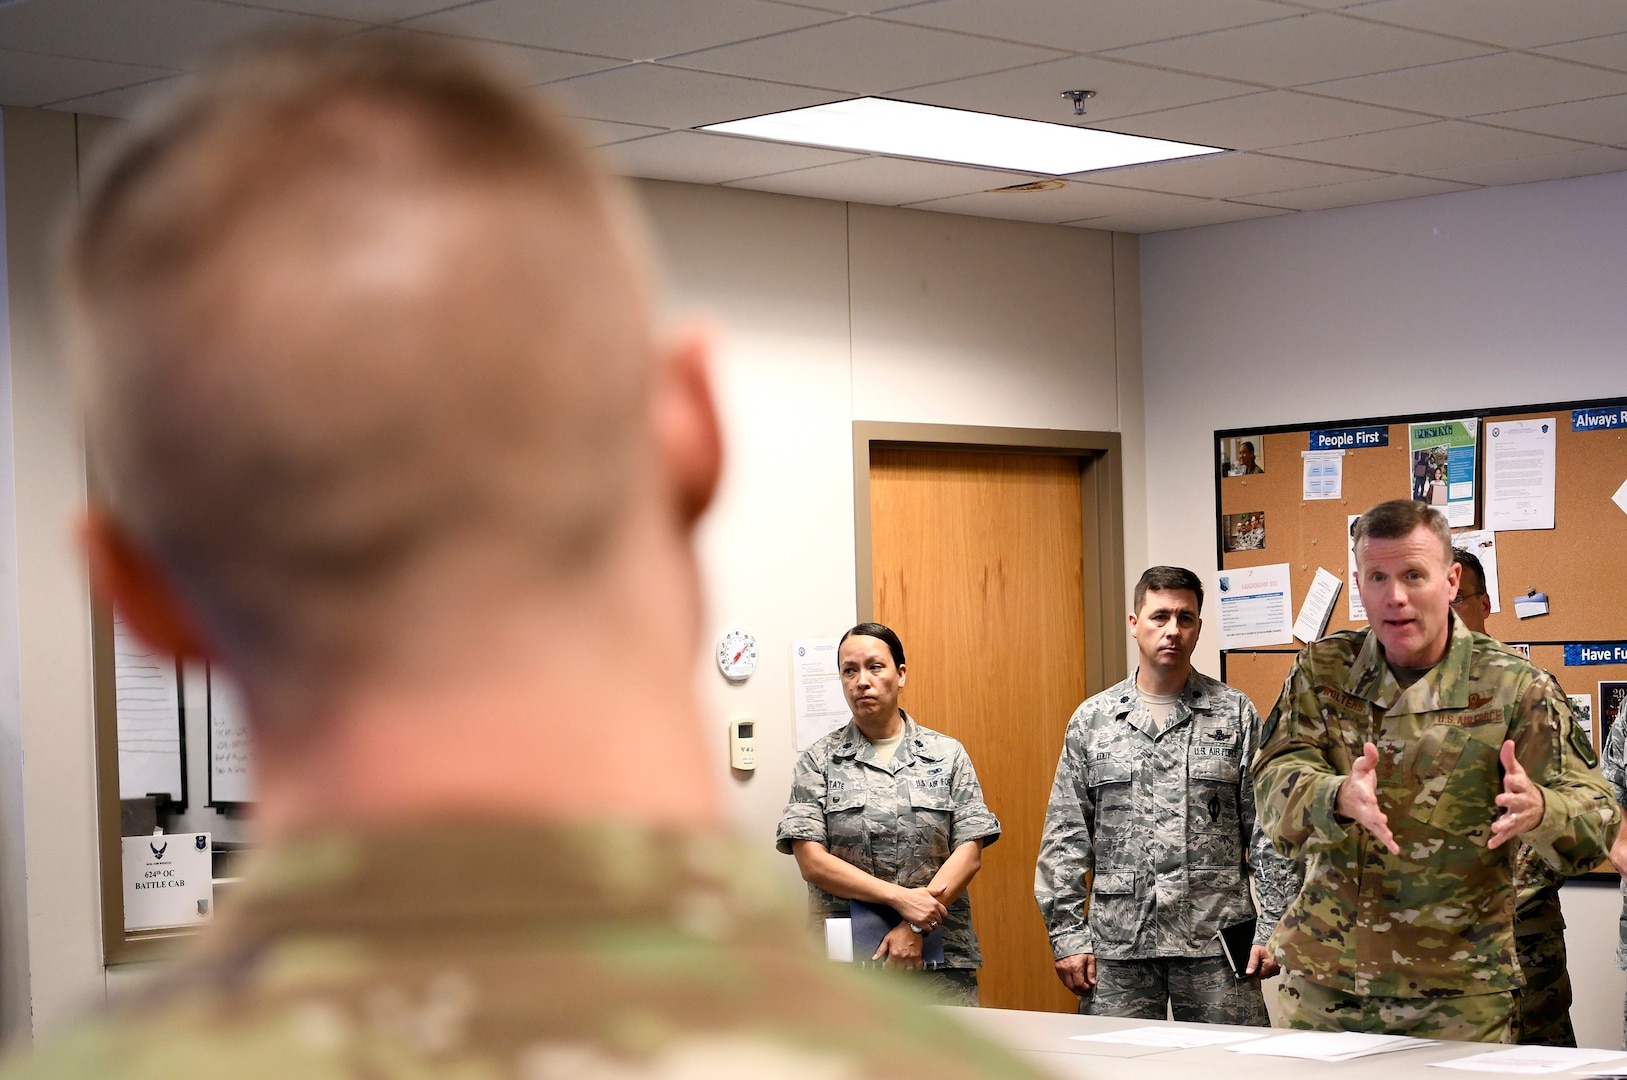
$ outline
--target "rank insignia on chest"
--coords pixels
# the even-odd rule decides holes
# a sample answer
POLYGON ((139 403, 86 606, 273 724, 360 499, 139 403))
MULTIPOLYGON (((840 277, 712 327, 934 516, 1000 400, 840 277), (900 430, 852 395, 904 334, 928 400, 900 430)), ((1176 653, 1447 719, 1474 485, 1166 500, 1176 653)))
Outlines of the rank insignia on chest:
POLYGON ((1206 732, 1207 739, 1218 741, 1230 741, 1233 737, 1233 732, 1223 728, 1215 728, 1206 732))

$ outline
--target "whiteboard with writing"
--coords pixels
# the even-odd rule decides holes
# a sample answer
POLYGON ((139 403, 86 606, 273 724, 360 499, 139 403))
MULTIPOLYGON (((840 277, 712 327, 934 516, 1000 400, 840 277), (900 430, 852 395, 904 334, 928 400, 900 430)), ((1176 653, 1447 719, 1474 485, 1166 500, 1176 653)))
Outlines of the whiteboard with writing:
POLYGON ((210 805, 253 802, 253 753, 248 722, 237 688, 218 671, 211 668, 208 675, 209 717, 210 805))
POLYGON ((120 799, 133 799, 163 794, 184 805, 184 748, 177 662, 174 657, 150 651, 116 615, 113 628, 114 648, 114 694, 116 714, 120 799))

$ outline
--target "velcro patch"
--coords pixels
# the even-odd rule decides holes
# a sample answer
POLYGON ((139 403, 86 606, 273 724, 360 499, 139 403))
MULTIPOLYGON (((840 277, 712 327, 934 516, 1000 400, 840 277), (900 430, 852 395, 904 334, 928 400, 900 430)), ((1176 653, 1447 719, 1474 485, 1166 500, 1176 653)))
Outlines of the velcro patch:
POLYGON ((1593 768, 1598 764, 1598 758, 1592 745, 1589 731, 1573 721, 1570 726, 1569 742, 1586 767, 1593 768))
POLYGON ((1450 714, 1436 718, 1436 723, 1440 725, 1462 727, 1471 727, 1502 722, 1506 719, 1504 713, 1501 709, 1494 709, 1477 712, 1450 714))

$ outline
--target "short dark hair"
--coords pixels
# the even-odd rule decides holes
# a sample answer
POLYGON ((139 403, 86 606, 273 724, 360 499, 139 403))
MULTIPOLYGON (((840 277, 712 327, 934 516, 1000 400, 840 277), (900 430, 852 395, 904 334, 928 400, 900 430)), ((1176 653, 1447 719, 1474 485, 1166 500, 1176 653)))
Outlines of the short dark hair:
POLYGON ((1450 528, 1443 514, 1424 502, 1408 499, 1396 499, 1375 505, 1360 516, 1351 528, 1352 544, 1357 546, 1364 538, 1387 539, 1403 539, 1420 527, 1425 527, 1434 533, 1441 543, 1443 557, 1450 560, 1453 549, 1450 528))
MULTIPOLYGON (((1468 571, 1474 574, 1477 584, 1477 591, 1484 592, 1487 586, 1486 577, 1482 563, 1477 556, 1465 550, 1458 548, 1453 548, 1453 561, 1461 565, 1468 571)), ((1462 591, 1461 580, 1459 590, 1462 591)))
POLYGON ((905 664, 904 648, 898 635, 890 627, 874 622, 867 622, 856 625, 843 634, 838 643, 838 648, 851 636, 867 636, 883 641, 887 646, 896 667, 902 668, 905 664))
POLYGON ((1249 450, 1254 451, 1255 447, 1252 441, 1245 440, 1239 444, 1239 449, 1246 446, 1249 450))
POLYGON ((1133 602, 1134 612, 1138 614, 1142 607, 1147 591, 1189 591, 1195 594, 1198 608, 1202 609, 1204 592, 1201 580, 1194 572, 1182 567, 1161 565, 1148 568, 1141 576, 1135 587, 1133 602))

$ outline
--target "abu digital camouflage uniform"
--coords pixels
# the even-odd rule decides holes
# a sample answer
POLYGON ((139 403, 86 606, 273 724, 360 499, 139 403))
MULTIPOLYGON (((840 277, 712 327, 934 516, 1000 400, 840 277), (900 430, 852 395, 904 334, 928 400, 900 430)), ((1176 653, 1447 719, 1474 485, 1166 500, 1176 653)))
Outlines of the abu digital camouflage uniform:
POLYGON ((1049 803, 1035 876, 1035 892, 1057 958, 1093 953, 1101 979, 1086 1008, 1163 1015, 1165 992, 1184 976, 1203 1005, 1192 1018, 1224 1022, 1265 1023, 1264 1004, 1255 981, 1239 996, 1237 983, 1220 957, 1218 930, 1256 916, 1247 873, 1252 871, 1260 902, 1255 943, 1264 944, 1298 885, 1297 866, 1274 851, 1256 822, 1250 763, 1259 728, 1259 715, 1242 693, 1194 671, 1176 702, 1170 722, 1162 731, 1140 696, 1134 676, 1082 703, 1069 721, 1049 803), (1166 972, 1123 970, 1102 978, 1103 961, 1148 961, 1173 958, 1218 958, 1166 972))
POLYGON ((1514 881, 1516 895, 1515 936, 1517 960, 1525 982, 1518 995, 1517 1043, 1533 1045, 1576 1046, 1576 1038, 1569 1012, 1573 996, 1568 970, 1559 890, 1567 878, 1548 865, 1530 845, 1521 843, 1516 857, 1514 881))
MULTIPOLYGON (((1619 816, 1593 763, 1586 735, 1573 725, 1570 703, 1550 676, 1487 636, 1471 633, 1454 618, 1448 652, 1441 662, 1403 690, 1370 630, 1338 632, 1303 649, 1268 720, 1254 767, 1261 817, 1280 851, 1308 860, 1304 886, 1280 923, 1272 946, 1286 970, 1304 982, 1353 999, 1455 999, 1435 1011, 1444 1023, 1457 1014, 1477 1030, 1475 996, 1502 995, 1486 1002, 1507 1030, 1512 992, 1522 983, 1514 953, 1513 854, 1519 844, 1487 848, 1504 783, 1498 752, 1511 739, 1521 765, 1544 793, 1542 821, 1520 838, 1563 873, 1585 870, 1603 856, 1619 816), (1366 830, 1335 813, 1337 791, 1367 741, 1378 747, 1377 799, 1401 852, 1394 856, 1366 830)), ((1348 1016, 1290 1016, 1290 1022, 1339 1027, 1348 1016)))
MULTIPOLYGON (((1618 717, 1606 736, 1600 757, 1602 773, 1611 787, 1618 806, 1627 808, 1627 718, 1618 717)), ((1627 880, 1622 883, 1623 905, 1618 928, 1618 941, 1615 960, 1617 968, 1627 969, 1627 880)), ((1623 1045, 1627 1047, 1627 999, 1624 999, 1623 1020, 1623 1045)))
MULTIPOLYGON (((956 847, 973 840, 991 846, 1000 836, 1000 823, 986 805, 972 763, 958 740, 924 727, 903 713, 903 737, 891 761, 884 765, 875 759, 875 749, 853 721, 818 741, 800 756, 794 771, 790 797, 777 829, 776 847, 789 854, 794 840, 809 840, 823 845, 834 855, 877 878, 909 888, 926 887, 956 847)), ((983 957, 972 925, 970 899, 964 892, 950 904, 942 928, 946 969, 971 971, 981 967, 983 957)), ((816 922, 848 915, 849 901, 808 884, 810 909, 816 922)))
POLYGON ((807 950, 778 879, 723 837, 599 825, 537 827, 468 823, 308 841, 265 854, 190 959, 102 1019, 45 1041, 34 1058, 14 1060, 5 1077, 303 1078, 430 1077, 619 1080, 707 1078, 1026 1078, 1034 1075, 1007 1053, 962 1032, 950 1014, 920 1004, 898 978, 858 978, 807 950))

